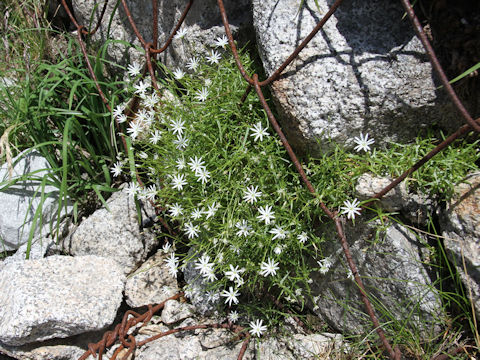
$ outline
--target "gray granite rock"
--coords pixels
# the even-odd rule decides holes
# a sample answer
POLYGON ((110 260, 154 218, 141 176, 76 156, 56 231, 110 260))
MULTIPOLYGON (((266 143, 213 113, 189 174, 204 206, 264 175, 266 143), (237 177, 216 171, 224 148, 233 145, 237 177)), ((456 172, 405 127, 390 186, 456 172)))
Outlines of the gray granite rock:
MULTIPOLYGON (((111 258, 121 264, 125 274, 129 274, 139 266, 146 258, 156 243, 155 237, 150 228, 141 230, 137 214, 134 198, 128 195, 125 189, 112 195, 107 202, 108 209, 102 208, 83 220, 73 234, 65 239, 63 245, 65 250, 74 255, 97 255, 111 258)), ((148 202, 142 205, 142 216, 144 220, 154 216, 154 209, 148 202)))
MULTIPOLYGON (((436 334, 441 328, 443 315, 440 298, 434 287, 422 262, 421 252, 425 247, 424 240, 396 222, 377 232, 378 221, 365 223, 357 219, 355 228, 350 224, 345 225, 345 234, 349 243, 352 256, 355 261, 367 292, 377 302, 376 314, 380 322, 389 321, 393 318, 402 321, 408 320, 405 325, 416 330, 425 337, 436 334), (389 311, 388 317, 381 312, 389 311), (380 305, 383 311, 378 311, 380 305)), ((350 276, 343 251, 332 226, 325 229, 326 238, 324 255, 329 257, 332 265, 327 273, 313 272, 312 294, 315 300, 312 310, 327 322, 333 329, 350 334, 361 334, 372 330, 372 326, 363 304, 356 284, 350 276)))
MULTIPOLYGON (((187 33, 182 39, 178 38, 174 39, 168 50, 160 55, 160 60, 169 67, 183 67, 191 56, 198 54, 206 54, 209 48, 212 47, 216 38, 225 34, 218 8, 215 0, 207 0, 193 3, 182 29, 186 29, 187 33)), ((141 47, 129 23, 122 5, 120 4, 117 11, 113 13, 116 2, 110 2, 107 7, 106 13, 100 29, 93 38, 103 44, 109 38, 117 40, 123 40, 141 47), (112 17, 111 28, 107 27, 112 17)), ((162 0, 158 2, 159 11, 158 22, 159 47, 163 45, 173 29, 185 8, 186 2, 182 0, 162 0)), ((153 8, 151 0, 127 0, 126 2, 139 31, 147 43, 153 40, 152 19, 153 8)), ((233 33, 242 29, 246 33, 252 33, 244 29, 251 29, 251 6, 249 0, 226 0, 225 5, 233 33)), ((90 22, 91 12, 95 9, 92 23, 96 24, 102 9, 102 4, 92 0, 73 0, 73 5, 78 22, 87 26, 90 22), (95 8, 95 3, 99 5, 95 8)), ((124 45, 116 43, 110 43, 108 47, 108 53, 116 63, 126 66, 134 61, 144 63, 144 55, 133 48, 126 49, 124 45)))
MULTIPOLYGON (((403 20, 404 10, 399 2, 353 0, 343 3, 320 31, 287 69, 281 79, 272 84, 272 97, 276 104, 282 126, 293 146, 302 151, 315 152, 330 150, 329 139, 348 146, 354 145, 353 138, 362 133, 368 133, 375 138, 375 146, 380 146, 391 140, 405 142, 414 139, 421 129, 437 123, 447 129, 456 129, 461 121, 444 92, 439 91, 425 52, 408 21, 403 20)), ((318 11, 314 0, 307 0, 301 9, 297 0, 253 0, 253 19, 259 50, 267 76, 272 74, 287 58, 316 25, 332 4, 333 0, 317 0, 321 11, 318 11)))
MULTIPOLYGON (((48 251, 57 248, 54 240, 50 238, 40 238, 32 241, 28 259, 31 260, 36 260, 41 259, 45 257, 48 251)), ((27 253, 28 243, 26 243, 19 247, 19 248, 14 255, 7 257, 3 263, 5 265, 12 262, 21 261, 25 261, 27 253)))
MULTIPOLYGON (((37 151, 22 152, 12 160, 13 168, 11 174, 7 163, 0 168, 0 181, 4 187, 10 180, 16 181, 16 183, 0 191, 0 249, 8 251, 15 250, 28 241, 29 235, 34 222, 35 213, 41 204, 42 182, 43 177, 48 180, 51 167, 45 158, 37 151)), ((50 225, 55 226, 59 201, 59 189, 51 185, 45 185, 44 189, 45 199, 42 206, 41 215, 37 221, 34 234, 34 239, 47 235, 50 231, 50 225)), ((61 214, 63 216, 71 211, 71 206, 67 206, 67 209, 63 208, 61 214)))
POLYGON ((183 303, 179 302, 175 300, 168 300, 165 305, 162 311, 161 318, 162 322, 168 325, 176 323, 187 318, 191 317, 194 312, 194 308, 191 304, 183 303))
POLYGON ((256 350, 260 356, 261 359, 270 360, 295 360, 294 354, 290 351, 285 343, 279 339, 272 337, 268 337, 270 338, 265 338, 258 342, 258 345, 256 350))
POLYGON ((85 332, 99 330, 111 324, 121 303, 125 278, 121 268, 114 260, 97 256, 84 256, 74 257, 55 255, 44 259, 13 262, 4 266, 0 273, 0 304, 0 343, 16 346, 58 337, 66 337, 85 332))
MULTIPOLYGON (((41 346, 37 348, 30 349, 14 348, 12 347, 3 349, 4 353, 11 357, 15 359, 24 360, 67 360, 78 359, 84 354, 85 350, 75 346, 63 345, 58 345, 56 346, 41 346)), ((0 357, 0 359, 4 359, 0 357)))
MULTIPOLYGON (((32 343, 20 346, 8 346, 0 343, 0 354, 6 354, 7 355, 12 358, 22 360, 67 360, 78 359, 85 353, 88 348, 88 344, 97 342, 103 335, 101 332, 91 332, 89 333, 84 333, 67 338, 60 338, 47 340, 45 341, 32 343)), ((89 356, 87 360, 93 360, 93 357, 89 356)), ((4 359, 0 355, 0 359, 4 359)))
MULTIPOLYGON (((435 200, 428 198, 425 194, 412 192, 408 190, 404 181, 391 190, 379 200, 380 205, 388 212, 399 212, 412 223, 418 225, 426 226, 430 217, 435 211, 437 205, 435 200)), ((360 200, 365 200, 370 198, 391 183, 392 179, 385 177, 378 177, 366 172, 359 178, 355 189, 356 195, 360 200)))
POLYGON ((127 278, 125 289, 125 295, 126 301, 129 306, 134 308, 150 304, 155 304, 160 303, 179 292, 177 281, 169 272, 165 265, 164 259, 168 256, 160 249, 155 255, 151 257, 139 268, 127 278))
POLYGON ((466 179, 468 183, 461 184, 456 187, 454 196, 448 204, 447 209, 442 213, 442 217, 441 225, 444 238, 444 245, 447 251, 447 255, 454 264, 467 290, 470 289, 472 293, 471 301, 473 302, 477 319, 480 319, 480 206, 480 174, 477 173, 470 176, 466 179))
MULTIPOLYGON (((361 200, 365 200, 370 198, 391 183, 391 179, 383 177, 377 177, 369 173, 366 173, 358 178, 355 190, 356 196, 361 200)), ((391 212, 398 211, 402 209, 405 198, 401 195, 406 194, 405 185, 403 182, 391 190, 379 200, 381 204, 386 211, 391 212)))
POLYGON ((348 349, 348 345, 340 334, 320 333, 322 334, 311 334, 307 335, 299 334, 295 334, 291 337, 286 337, 284 340, 296 359, 327 360, 334 358, 334 355, 338 355, 344 353, 348 349))

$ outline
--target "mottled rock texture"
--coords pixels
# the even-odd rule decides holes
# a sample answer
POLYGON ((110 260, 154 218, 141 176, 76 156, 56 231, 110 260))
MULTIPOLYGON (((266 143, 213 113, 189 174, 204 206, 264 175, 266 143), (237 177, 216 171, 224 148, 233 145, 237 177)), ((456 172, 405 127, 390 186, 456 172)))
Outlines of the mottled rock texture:
POLYGON ((476 173, 466 179, 468 183, 464 183, 457 186, 455 190, 455 195, 448 205, 446 210, 443 214, 441 223, 443 231, 444 241, 444 245, 447 250, 447 255, 454 264, 463 282, 467 289, 467 295, 471 290, 471 300, 474 305, 477 319, 480 318, 480 174, 476 173))
MULTIPOLYGON (((406 322, 407 326, 414 328, 426 337, 436 333, 442 324, 442 310, 440 298, 434 287, 422 262, 422 251, 425 247, 425 242, 406 228, 398 224, 394 223, 383 228, 377 228, 378 222, 363 223, 359 218, 354 226, 347 224, 345 228, 345 235, 350 246, 350 250, 368 294, 375 299, 377 314, 381 322, 393 319, 406 322)), ((332 263, 330 270, 324 274, 313 273, 312 293, 315 297, 314 312, 329 323, 334 329, 348 333, 360 334, 372 330, 372 325, 359 294, 358 287, 349 275, 349 269, 342 249, 332 228, 327 238, 324 254, 330 256, 332 263)), ((327 235, 329 230, 325 229, 327 235)))
POLYGON ((44 259, 10 263, 5 265, 0 273, 0 321, 0 343, 16 346, 49 339, 66 337, 89 331, 101 330, 112 323, 122 300, 125 277, 120 266, 111 259, 94 256, 82 256, 74 257, 55 255, 44 259))
MULTIPOLYGON (((156 243, 155 237, 151 229, 142 229, 137 214, 134 197, 127 194, 125 189, 112 195, 107 202, 107 208, 101 208, 82 221, 73 234, 64 240, 64 249, 74 256, 83 255, 97 255, 112 258, 124 267, 125 274, 129 274, 139 266, 146 258, 156 243)), ((143 222, 154 215, 154 208, 148 203, 141 204, 143 222)))
MULTIPOLYGON (((390 140, 402 142, 411 141, 421 129, 436 123, 448 129, 456 128, 460 124, 458 115, 442 91, 438 90, 431 66, 420 42, 416 37, 409 22, 402 19, 404 11, 399 2, 351 0, 343 3, 320 31, 287 69, 281 79, 272 84, 272 93, 282 125, 291 143, 299 150, 313 152, 330 149, 329 139, 348 146, 353 145, 353 138, 362 132, 373 134, 378 147, 390 140)), ((304 1, 305 6, 300 9, 298 0, 253 0, 253 18, 259 51, 267 75, 271 75, 288 57, 319 22, 334 0, 319 0, 320 13, 313 0, 304 1)))

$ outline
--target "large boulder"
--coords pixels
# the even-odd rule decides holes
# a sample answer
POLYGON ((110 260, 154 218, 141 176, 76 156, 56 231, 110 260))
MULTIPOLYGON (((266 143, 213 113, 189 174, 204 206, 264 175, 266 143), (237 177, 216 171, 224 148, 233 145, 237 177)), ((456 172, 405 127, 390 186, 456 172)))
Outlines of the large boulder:
MULTIPOLYGON (((427 257, 425 242, 419 237, 401 225, 394 223, 382 230, 378 221, 366 223, 358 220, 354 226, 350 225, 345 226, 345 233, 350 246, 351 253, 370 298, 376 300, 371 303, 376 304, 376 314, 381 323, 396 320, 409 327, 414 329, 427 338, 438 333, 442 324, 443 312, 440 298, 434 287, 422 262, 423 256, 427 257)), ((360 296, 358 288, 345 261, 345 256, 332 226, 325 232, 327 239, 325 243, 324 255, 328 255, 330 265, 321 267, 319 272, 312 273, 312 292, 315 302, 312 309, 334 329, 351 334, 364 334, 373 328, 360 296)), ((325 265, 325 259, 320 262, 325 265)))
MULTIPOLYGON (((400 3, 381 0, 353 0, 344 2, 288 68, 280 79, 271 85, 273 98, 276 104, 280 120, 289 140, 297 149, 314 153, 331 149, 329 139, 348 146, 353 145, 353 138, 365 132, 374 137, 377 146, 384 144, 388 141, 407 142, 415 138, 421 129, 437 123, 448 129, 456 128, 460 124, 458 114, 436 82, 428 59, 408 20, 403 19, 404 11, 400 3)), ((253 0, 253 19, 259 51, 267 75, 271 75, 287 58, 310 32, 328 10, 333 0, 306 0, 300 9, 298 0, 253 0), (321 7, 318 12, 315 2, 321 7)))
POLYGON ((447 251, 447 255, 454 264, 467 290, 467 295, 473 303, 477 319, 480 319, 480 206, 480 174, 476 173, 467 178, 467 182, 461 184, 456 187, 454 196, 447 206, 447 208, 442 214, 442 219, 441 223, 444 239, 444 245, 447 251))
MULTIPOLYGON (((128 194, 125 188, 123 190, 115 193, 106 202, 107 208, 101 208, 82 221, 76 230, 63 241, 64 250, 75 256, 84 255, 97 255, 114 259, 123 267, 125 274, 129 274, 144 262, 156 243, 156 239, 152 229, 143 228, 138 215, 134 197, 128 194)), ((155 217, 154 207, 149 202, 140 204, 143 220, 151 219, 155 217)))
POLYGON ((7 263, 0 272, 0 304, 0 343, 15 346, 55 338, 63 338, 85 332, 104 329, 113 322, 121 303, 125 279, 121 267, 113 260, 96 256, 86 256, 74 257, 55 255, 44 259, 7 263))
MULTIPOLYGON (((207 53, 208 46, 213 47, 216 38, 225 34, 216 0, 194 1, 183 26, 187 33, 183 38, 175 38, 166 52, 162 53, 160 58, 163 63, 170 67, 183 67, 192 56, 207 53)), ((109 2, 106 12, 100 27, 93 39, 103 44, 109 39, 126 41, 137 46, 141 46, 128 20, 122 4, 115 2, 109 2)), ((164 44, 180 17, 186 5, 186 1, 180 0, 159 0, 158 5, 158 42, 160 47, 164 44)), ((145 41, 152 42, 153 36, 153 15, 152 0, 126 0, 127 4, 138 29, 145 41)), ((225 5, 233 32, 251 27, 251 6, 249 0, 226 0, 225 5)), ((73 6, 78 23, 88 26, 92 18, 92 24, 96 24, 104 4, 93 0, 73 0, 73 6)), ((109 43, 108 53, 115 62, 125 66, 135 61, 144 62, 142 52, 132 48, 127 49, 124 44, 116 43, 109 43)))
MULTIPOLYGON (((54 229, 58 218, 57 212, 60 199, 60 193, 58 188, 50 184, 52 171, 49 162, 37 151, 27 151, 20 154, 12 160, 12 168, 6 162, 0 169, 0 181, 3 188, 0 192, 0 251, 14 251, 28 241, 31 231, 33 231, 33 240, 49 234, 50 229, 54 229), (35 217, 38 210, 39 217, 35 217), (44 199, 42 204, 42 191, 44 199)), ((62 206, 61 216, 71 211, 71 206, 67 204, 66 208, 62 206)))

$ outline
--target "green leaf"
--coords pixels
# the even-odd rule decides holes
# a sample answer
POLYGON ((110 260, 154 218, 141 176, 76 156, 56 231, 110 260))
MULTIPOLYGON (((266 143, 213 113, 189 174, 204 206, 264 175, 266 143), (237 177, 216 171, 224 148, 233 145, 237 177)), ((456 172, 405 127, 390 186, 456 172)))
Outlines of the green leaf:
POLYGON ((464 72, 455 78, 449 81, 450 84, 452 84, 458 81, 472 73, 478 69, 480 69, 480 62, 468 69, 464 72))

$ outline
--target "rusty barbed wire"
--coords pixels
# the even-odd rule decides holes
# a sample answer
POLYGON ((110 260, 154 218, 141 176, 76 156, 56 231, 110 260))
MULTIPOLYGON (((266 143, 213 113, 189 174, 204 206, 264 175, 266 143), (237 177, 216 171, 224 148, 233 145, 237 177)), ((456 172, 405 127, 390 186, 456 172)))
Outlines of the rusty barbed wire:
MULTIPOLYGON (((317 198, 317 193, 304 171, 302 166, 284 135, 263 94, 261 88, 277 80, 285 69, 296 59, 298 55, 319 31, 344 0, 336 0, 328 11, 310 33, 282 64, 265 80, 259 81, 257 73, 249 76, 246 72, 240 59, 230 28, 223 0, 217 0, 218 5, 224 27, 238 70, 248 85, 240 101, 242 104, 253 88, 254 89, 266 113, 269 120, 291 159, 307 189, 317 198)), ((426 51, 433 66, 453 103, 467 123, 461 127, 383 189, 371 198, 380 199, 389 191, 395 187, 411 174, 448 146, 455 140, 472 130, 480 131, 480 118, 474 120, 465 108, 450 84, 416 16, 412 6, 408 0, 400 0, 406 11, 417 35, 420 39, 426 51)), ((114 339, 119 338, 121 344, 115 353, 113 359, 124 349, 128 348, 126 357, 133 352, 134 348, 171 333, 199 328, 205 328, 206 325, 173 329, 165 333, 159 334, 136 344, 134 336, 128 335, 129 342, 125 340, 128 329, 142 321, 145 325, 154 313, 163 307, 164 302, 153 307, 149 306, 148 311, 142 315, 130 311, 126 313, 122 321, 113 332, 107 332, 99 343, 91 345, 81 360, 98 351, 100 360, 106 347, 113 345, 114 339)), ((143 76, 149 72, 154 88, 158 90, 156 80, 154 63, 156 56, 167 49, 187 16, 193 4, 194 0, 189 1, 171 33, 162 47, 158 49, 158 0, 152 0, 153 13, 153 43, 147 43, 139 31, 125 0, 121 0, 127 18, 135 34, 145 51, 145 59, 146 63, 143 72, 143 76)), ((387 339, 377 319, 349 248, 342 224, 343 218, 338 216, 338 212, 331 210, 321 201, 318 205, 335 224, 337 233, 348 264, 351 270, 368 314, 383 345, 391 359, 400 359, 401 355, 398 345, 393 350, 387 339)), ((106 0, 97 23, 93 31, 87 31, 84 26, 77 23, 65 1, 61 0, 72 22, 77 28, 77 38, 89 72, 100 96, 110 112, 111 108, 101 88, 90 64, 83 36, 90 36, 98 30, 105 12, 108 0, 106 0)), ((237 359, 241 360, 246 349, 250 337, 248 332, 237 359)), ((138 105, 138 99, 134 97, 129 106, 130 115, 134 114, 138 105)), ((215 324, 207 326, 214 327, 229 328, 235 331, 244 331, 227 324, 215 324)), ((165 220, 161 219, 162 225, 169 229, 168 225, 165 220)), ((138 183, 143 187, 143 183, 137 172, 138 183)), ((123 135, 122 141, 126 151, 127 146, 123 135)))

